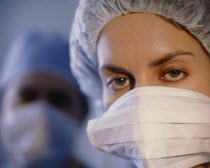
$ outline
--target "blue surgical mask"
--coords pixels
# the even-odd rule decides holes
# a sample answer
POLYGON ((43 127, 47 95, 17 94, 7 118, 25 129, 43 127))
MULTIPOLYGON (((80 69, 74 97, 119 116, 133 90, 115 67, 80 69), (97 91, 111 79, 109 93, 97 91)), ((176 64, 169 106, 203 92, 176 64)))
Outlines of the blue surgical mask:
POLYGON ((6 148, 9 153, 9 157, 16 167, 26 168, 55 168, 60 167, 71 159, 71 154, 74 136, 77 131, 78 127, 77 122, 72 119, 66 114, 53 106, 45 102, 40 101, 21 107, 19 107, 12 111, 8 111, 3 113, 1 121, 1 133, 4 144, 6 148))

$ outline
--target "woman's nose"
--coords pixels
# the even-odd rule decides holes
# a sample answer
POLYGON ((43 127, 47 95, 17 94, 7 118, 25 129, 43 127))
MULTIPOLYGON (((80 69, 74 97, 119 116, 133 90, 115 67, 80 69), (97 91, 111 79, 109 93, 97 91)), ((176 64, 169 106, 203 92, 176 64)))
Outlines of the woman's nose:
POLYGON ((136 78, 136 82, 134 87, 136 88, 140 87, 151 86, 156 86, 160 85, 156 79, 154 74, 148 73, 147 72, 139 74, 136 78))

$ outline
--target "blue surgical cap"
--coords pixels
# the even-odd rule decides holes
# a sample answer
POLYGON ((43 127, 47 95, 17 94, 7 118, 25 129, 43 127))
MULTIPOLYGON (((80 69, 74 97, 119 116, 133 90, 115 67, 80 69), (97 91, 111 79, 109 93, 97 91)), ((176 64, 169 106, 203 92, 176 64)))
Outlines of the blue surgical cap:
POLYGON ((5 87, 9 83, 14 81, 14 79, 22 77, 27 75, 39 73, 48 73, 62 77, 71 83, 74 87, 78 88, 78 85, 74 77, 71 72, 69 62, 70 62, 69 57, 69 45, 68 40, 63 39, 60 34, 54 33, 44 33, 37 31, 30 31, 20 34, 15 40, 12 45, 5 60, 0 78, 1 82, 1 87, 5 87))
POLYGON ((107 23, 113 19, 122 15, 125 15, 129 13, 150 13, 157 14, 169 19, 173 20, 178 23, 182 26, 194 36, 201 43, 208 53, 210 53, 210 0, 80 0, 80 4, 76 12, 71 35, 70 39, 71 43, 71 65, 73 73, 77 76, 78 80, 83 91, 89 95, 95 100, 96 106, 100 106, 101 98, 102 98, 101 81, 98 72, 98 61, 96 53, 96 45, 98 37, 100 32, 107 23))

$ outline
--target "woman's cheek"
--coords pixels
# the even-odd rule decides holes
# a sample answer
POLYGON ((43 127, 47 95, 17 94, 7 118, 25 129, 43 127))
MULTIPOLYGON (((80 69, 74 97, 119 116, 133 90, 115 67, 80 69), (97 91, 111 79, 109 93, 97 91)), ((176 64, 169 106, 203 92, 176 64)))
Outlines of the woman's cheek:
POLYGON ((107 90, 105 87, 103 90, 103 104, 106 111, 113 102, 114 102, 113 98, 107 90))
POLYGON ((103 104, 106 110, 122 95, 119 93, 113 93, 112 91, 105 89, 103 92, 103 104))

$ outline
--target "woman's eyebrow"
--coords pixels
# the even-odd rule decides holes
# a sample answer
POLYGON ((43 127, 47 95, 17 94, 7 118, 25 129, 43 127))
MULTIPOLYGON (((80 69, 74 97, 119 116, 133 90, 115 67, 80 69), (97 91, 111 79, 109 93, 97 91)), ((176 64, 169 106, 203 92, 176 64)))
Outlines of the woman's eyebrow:
POLYGON ((99 69, 104 70, 105 70, 115 73, 125 74, 128 75, 133 76, 133 74, 127 70, 119 66, 114 65, 110 64, 106 64, 108 65, 104 65, 99 69))
POLYGON ((149 64, 150 67, 155 67, 160 65, 174 58, 175 57, 182 55, 187 55, 192 56, 194 57, 195 55, 194 54, 190 52, 179 51, 175 51, 170 53, 164 54, 164 55, 163 57, 158 59, 154 61, 149 64))

